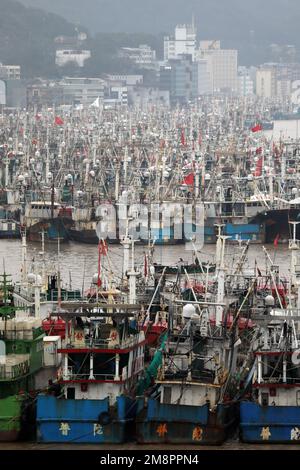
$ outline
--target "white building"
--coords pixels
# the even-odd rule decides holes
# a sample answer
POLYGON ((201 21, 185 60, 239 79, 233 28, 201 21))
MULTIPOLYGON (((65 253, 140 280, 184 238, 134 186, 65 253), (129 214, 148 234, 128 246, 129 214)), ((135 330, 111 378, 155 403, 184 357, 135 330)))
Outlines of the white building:
POLYGON ((197 42, 196 37, 197 33, 194 24, 189 25, 177 25, 175 29, 175 33, 174 37, 165 36, 164 41, 164 60, 167 61, 171 59, 177 59, 181 55, 186 55, 188 54, 192 56, 192 60, 194 61, 196 57, 196 48, 197 42))
POLYGON ((78 104, 89 105, 95 102, 99 98, 102 102, 104 98, 105 85, 105 81, 99 78, 83 78, 65 77, 59 84, 63 90, 63 99, 66 104, 78 104))
POLYGON ((252 78, 251 70, 246 67, 242 66, 238 68, 238 92, 240 96, 250 96, 254 94, 254 81, 252 78))
POLYGON ((212 84, 211 75, 210 73, 208 61, 205 59, 200 59, 197 61, 198 71, 197 69, 198 83, 198 94, 200 95, 212 93, 212 84))
POLYGON ((148 110, 153 106, 160 106, 165 108, 170 106, 170 95, 169 91, 165 90, 160 90, 156 88, 135 86, 137 87, 131 87, 128 91, 128 98, 129 104, 136 108, 144 110, 148 110))
POLYGON ((61 67, 66 65, 70 63, 74 63, 75 64, 79 67, 84 67, 85 61, 91 57, 91 51, 89 50, 82 50, 66 49, 56 50, 56 58, 55 62, 57 66, 61 67))
POLYGON ((105 80, 110 81, 122 82, 124 85, 129 86, 142 85, 143 83, 143 75, 135 75, 115 74, 105 74, 104 77, 105 80))
POLYGON ((288 99, 289 99, 292 93, 292 81, 287 79, 278 79, 276 85, 276 93, 277 97, 283 100, 288 99))
POLYGON ((132 61, 136 64, 140 66, 150 66, 154 64, 156 60, 156 51, 152 49, 151 48, 150 46, 146 45, 141 45, 137 48, 122 47, 120 52, 122 57, 125 57, 132 61))
POLYGON ((0 78, 5 79, 21 80, 21 67, 17 65, 4 65, 0 63, 0 78))
POLYGON ((118 105, 125 105, 125 107, 128 103, 128 91, 127 86, 124 86, 122 82, 107 82, 105 86, 104 101, 104 105, 107 107, 118 105))
POLYGON ((256 71, 256 95, 265 98, 272 98, 276 96, 276 73, 274 69, 270 67, 271 68, 266 68, 262 67, 256 71))
POLYGON ((211 87, 214 92, 238 92, 238 76, 237 72, 238 64, 238 51, 231 49, 221 49, 220 41, 213 41, 201 41, 199 50, 197 53, 198 60, 203 59, 207 60, 209 73, 211 78, 211 87))

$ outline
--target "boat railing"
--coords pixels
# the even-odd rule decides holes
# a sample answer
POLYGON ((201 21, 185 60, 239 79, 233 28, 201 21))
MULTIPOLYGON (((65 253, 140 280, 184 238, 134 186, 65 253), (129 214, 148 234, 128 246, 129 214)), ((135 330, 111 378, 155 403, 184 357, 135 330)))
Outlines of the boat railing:
POLYGON ((90 373, 78 373, 74 372, 74 368, 73 367, 69 367, 66 375, 64 374, 63 376, 63 380, 85 381, 92 381, 96 380, 101 381, 114 381, 115 379, 115 375, 113 374, 94 374, 90 375, 90 373))
MULTIPOLYGON (((69 291, 64 291, 61 293, 61 297, 63 301, 76 301, 81 300, 81 296, 79 292, 77 291, 73 291, 67 292, 69 291)), ((57 302, 59 297, 59 295, 58 291, 50 291, 47 296, 47 300, 53 302, 57 302)))
POLYGON ((29 361, 24 361, 24 362, 10 366, 8 366, 5 364, 1 364, 0 367, 0 380, 12 380, 25 375, 29 372, 29 361))
POLYGON ((268 377, 270 378, 263 377, 262 382, 263 384, 268 385, 276 384, 277 385, 288 385, 299 384, 300 380, 300 378, 298 377, 287 377, 285 382, 283 382, 283 380, 282 376, 278 376, 280 377, 268 377))
POLYGON ((232 213, 233 216, 238 217, 245 217, 245 211, 244 209, 238 210, 239 209, 234 209, 232 213))
POLYGON ((112 338, 102 339, 97 339, 93 338, 93 339, 88 338, 81 342, 73 342, 67 345, 68 348, 81 349, 95 348, 102 349, 122 349, 129 348, 138 344, 138 337, 128 338, 120 341, 112 338))

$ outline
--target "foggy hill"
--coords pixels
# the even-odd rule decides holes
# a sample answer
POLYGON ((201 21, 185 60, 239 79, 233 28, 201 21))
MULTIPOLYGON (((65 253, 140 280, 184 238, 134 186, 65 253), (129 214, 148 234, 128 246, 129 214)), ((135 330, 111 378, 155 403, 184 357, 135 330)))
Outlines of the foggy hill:
POLYGON ((161 39, 154 36, 145 34, 107 33, 99 33, 87 39, 86 47, 92 51, 92 58, 86 62, 86 66, 82 69, 71 65, 58 69, 55 65, 55 48, 54 38, 61 35, 74 36, 78 30, 88 31, 83 27, 79 28, 58 15, 33 7, 27 7, 15 0, 0 0, 0 62, 7 64, 17 64, 22 66, 22 77, 32 77, 36 76, 47 77, 57 77, 65 75, 79 75, 97 76, 105 72, 118 73, 126 71, 135 73, 137 71, 134 65, 125 60, 118 59, 118 51, 120 46, 133 46, 146 43, 159 50, 162 44, 161 39))
POLYGON ((24 4, 42 7, 59 14, 71 21, 85 25, 93 32, 139 32, 158 33, 171 31, 177 22, 190 22, 194 13, 200 37, 216 37, 228 40, 249 38, 250 31, 253 31, 257 40, 265 40, 273 42, 291 42, 300 41, 298 34, 298 26, 300 18, 300 6, 298 0, 252 0, 247 2, 243 0, 84 0, 29 0, 21 0, 24 4))
POLYGON ((239 49, 241 62, 246 64, 257 63, 270 59, 266 48, 270 43, 295 44, 300 49, 300 37, 298 33, 298 26, 300 22, 300 7, 299 0, 252 0, 247 2, 243 0, 84 0, 25 0, 21 1, 28 5, 40 6, 48 10, 58 13, 74 23, 85 25, 92 32, 125 32, 129 33, 140 32, 154 34, 171 33, 177 23, 190 22, 194 13, 199 38, 214 38, 221 39, 223 47, 233 47, 239 49))
POLYGON ((75 27, 64 19, 56 15, 34 8, 27 8, 17 1, 11 0, 0 0, 0 62, 7 64, 19 64, 22 68, 22 75, 26 77, 36 75, 52 75, 55 71, 54 63, 55 51, 54 38, 59 35, 65 34, 74 35, 75 27))

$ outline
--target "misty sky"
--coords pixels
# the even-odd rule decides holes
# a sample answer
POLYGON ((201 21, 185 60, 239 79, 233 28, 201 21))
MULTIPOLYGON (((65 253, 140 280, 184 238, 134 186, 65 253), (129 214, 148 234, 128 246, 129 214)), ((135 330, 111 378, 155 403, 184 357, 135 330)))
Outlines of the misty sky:
POLYGON ((200 37, 218 37, 226 39, 236 39, 249 37, 249 32, 253 31, 257 36, 279 42, 294 42, 298 40, 298 26, 300 22, 300 0, 253 0, 249 1, 241 0, 50 0, 21 0, 22 4, 40 7, 59 14, 71 21, 87 26, 91 32, 147 32, 156 34, 171 31, 176 23, 190 21, 194 12, 200 37))

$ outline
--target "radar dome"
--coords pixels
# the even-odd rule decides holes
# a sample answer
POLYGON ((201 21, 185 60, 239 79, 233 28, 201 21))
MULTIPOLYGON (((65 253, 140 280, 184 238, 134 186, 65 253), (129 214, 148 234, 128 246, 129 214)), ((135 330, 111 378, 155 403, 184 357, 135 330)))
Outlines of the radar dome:
POLYGON ((31 284, 34 284, 36 280, 36 275, 33 273, 29 273, 27 277, 27 281, 31 284))
POLYGON ((187 304, 183 306, 182 313, 183 318, 187 320, 190 320, 193 315, 195 315, 196 311, 195 306, 192 304, 187 304))
POLYGON ((273 296, 271 295, 267 295, 265 298, 265 305, 271 307, 273 307, 275 304, 275 300, 273 296))

